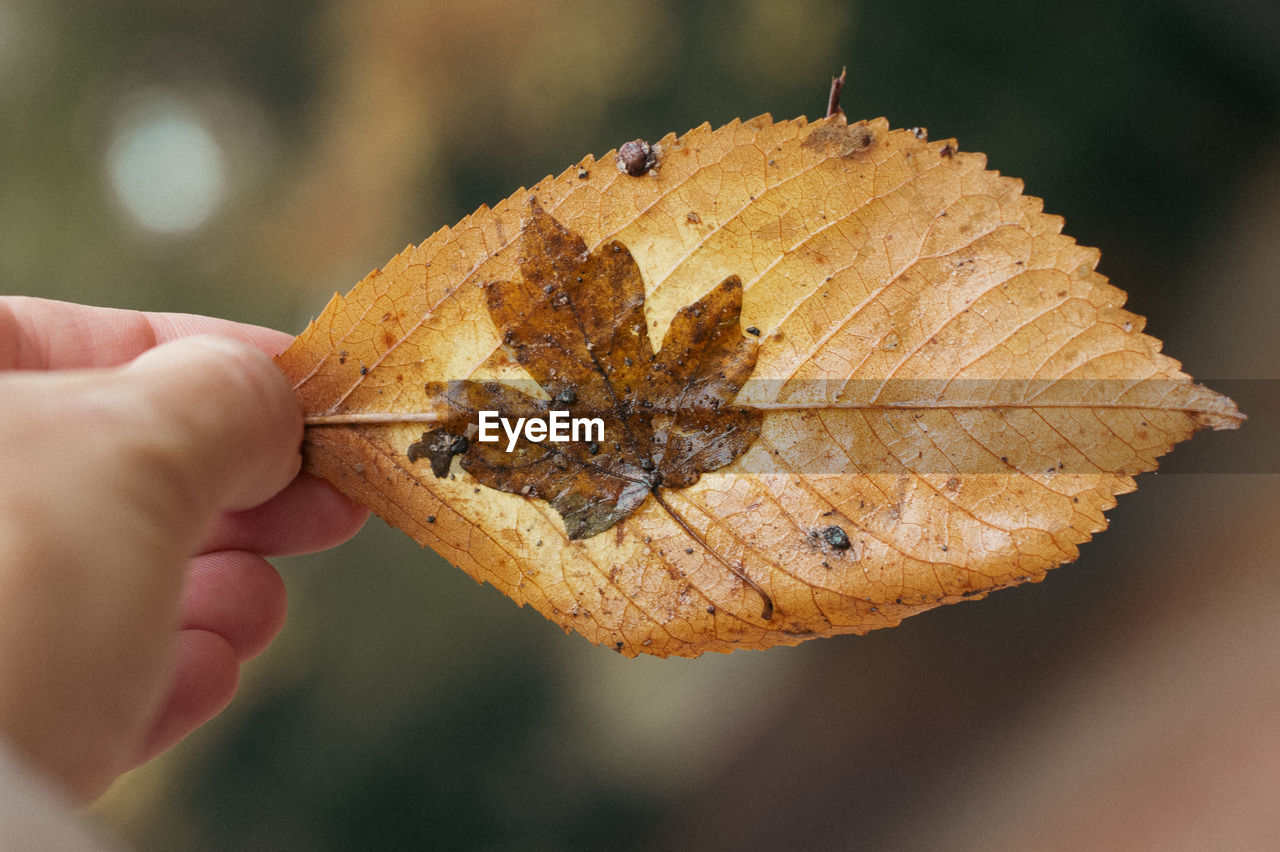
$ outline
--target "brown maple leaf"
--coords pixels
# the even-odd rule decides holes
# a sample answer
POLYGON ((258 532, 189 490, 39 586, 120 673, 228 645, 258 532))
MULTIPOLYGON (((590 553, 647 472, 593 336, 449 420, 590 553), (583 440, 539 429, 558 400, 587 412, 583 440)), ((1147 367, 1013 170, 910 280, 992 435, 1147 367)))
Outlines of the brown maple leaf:
MULTIPOLYGON (((569 540, 587 539, 604 532, 636 511, 652 495, 701 547, 708 546, 662 498, 659 488, 681 489, 695 484, 702 473, 725 467, 746 451, 760 434, 763 413, 733 406, 733 399, 755 367, 758 345, 741 330, 742 283, 731 275, 701 299, 677 312, 657 353, 651 347, 644 310, 644 285, 639 268, 626 246, 615 240, 590 253, 583 239, 547 214, 533 198, 520 236, 519 279, 485 283, 485 304, 507 350, 547 395, 539 398, 498 382, 458 381, 428 384, 428 394, 443 394, 457 414, 444 426, 423 434, 407 451, 411 462, 429 458, 435 476, 446 477, 451 456, 460 455, 462 467, 482 484, 505 492, 546 500, 561 514, 569 540), (529 423, 535 436, 551 436, 555 411, 569 441, 530 440, 529 423), (574 435, 568 424, 586 424, 574 435)), ((713 552, 730 570, 762 596, 766 620, 774 609, 770 597, 737 567, 713 552)))

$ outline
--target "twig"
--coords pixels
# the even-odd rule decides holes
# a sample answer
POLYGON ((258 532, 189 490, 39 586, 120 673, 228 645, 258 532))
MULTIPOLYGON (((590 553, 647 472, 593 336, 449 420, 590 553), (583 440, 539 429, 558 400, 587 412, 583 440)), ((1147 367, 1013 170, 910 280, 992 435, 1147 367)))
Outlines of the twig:
POLYGON ((846 66, 838 77, 833 77, 829 93, 826 115, 829 118, 834 115, 844 115, 843 111, 840 106, 840 98, 842 90, 846 80, 847 70, 846 66))

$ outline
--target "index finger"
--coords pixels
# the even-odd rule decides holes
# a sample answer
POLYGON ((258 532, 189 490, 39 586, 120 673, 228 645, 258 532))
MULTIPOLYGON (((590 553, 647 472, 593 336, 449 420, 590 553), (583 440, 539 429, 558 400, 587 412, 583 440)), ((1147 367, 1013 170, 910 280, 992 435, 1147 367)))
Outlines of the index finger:
POLYGON ((280 353, 292 339, 290 335, 276 330, 221 319, 188 314, 148 312, 96 307, 29 297, 0 297, 0 369, 49 370, 116 366, 130 361, 155 346, 178 338, 202 334, 212 334, 245 342, 271 355, 280 353))

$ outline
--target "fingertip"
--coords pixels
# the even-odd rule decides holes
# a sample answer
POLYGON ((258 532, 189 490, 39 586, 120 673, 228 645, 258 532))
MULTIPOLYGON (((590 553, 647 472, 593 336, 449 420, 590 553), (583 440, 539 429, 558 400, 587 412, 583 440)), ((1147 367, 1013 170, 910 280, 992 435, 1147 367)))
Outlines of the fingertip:
POLYGON ((222 518, 203 547, 205 552, 234 549, 274 556, 310 553, 336 546, 353 537, 369 518, 369 511, 345 497, 326 481, 307 473, 302 473, 282 491, 263 504, 247 510, 229 513, 222 518))
POLYGON ((137 766, 168 750, 227 707, 234 696, 239 683, 239 662, 233 647, 221 636, 202 629, 179 630, 176 640, 176 662, 170 689, 148 732, 135 753, 132 765, 137 766))
POLYGON ((239 663, 248 661, 262 652, 282 629, 287 613, 287 594, 283 580, 273 566, 259 555, 242 551, 227 551, 206 554, 191 560, 183 592, 181 607, 181 628, 203 630, 222 637, 233 650, 239 663))

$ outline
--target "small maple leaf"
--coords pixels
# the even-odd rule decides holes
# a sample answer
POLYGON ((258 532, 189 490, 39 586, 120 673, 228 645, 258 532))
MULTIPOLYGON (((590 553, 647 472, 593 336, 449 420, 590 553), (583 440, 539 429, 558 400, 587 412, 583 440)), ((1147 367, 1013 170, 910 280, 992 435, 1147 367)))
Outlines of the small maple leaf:
POLYGON ((522 228, 518 264, 521 280, 486 282, 486 307, 508 350, 548 395, 544 400, 497 382, 454 381, 427 389, 442 394, 460 415, 408 447, 410 462, 429 457, 436 477, 445 475, 450 456, 461 455, 462 468, 487 487, 548 501, 561 514, 569 540, 598 536, 637 510, 651 494, 687 533, 763 598, 765 619, 772 617, 772 598, 738 567, 715 552, 659 494, 659 488, 687 488, 704 473, 724 467, 746 451, 760 434, 763 413, 733 406, 731 402, 756 365, 757 343, 741 330, 742 283, 731 275, 701 299, 677 312, 657 353, 651 348, 644 311, 644 287, 639 268, 626 246, 615 240, 590 253, 583 239, 547 214, 534 198, 522 228), (604 428, 594 439, 555 443, 530 440, 525 430, 508 442, 465 439, 480 432, 479 413, 489 411, 510 422, 541 421, 540 434, 550 434, 552 411, 565 411, 570 420, 597 420, 604 428))
POLYGON ((617 240, 589 253, 583 239, 548 215, 533 199, 520 236, 519 281, 491 281, 485 284, 487 309, 509 352, 534 378, 547 396, 540 399, 498 382, 454 381, 428 389, 443 394, 459 416, 410 446, 409 460, 431 457, 437 477, 447 472, 434 448, 462 456, 461 466, 485 486, 547 501, 562 515, 569 539, 587 539, 611 528, 663 488, 687 488, 704 473, 723 467, 745 452, 759 435, 763 413, 732 406, 733 399, 756 365, 757 343, 741 330, 742 283, 731 275, 701 299, 676 313, 659 352, 654 353, 648 336, 641 271, 627 248, 617 240), (542 421, 547 435, 552 411, 565 411, 571 419, 595 419, 603 423, 602 437, 557 443, 530 441, 525 430, 510 441, 461 440, 479 431, 478 413, 492 410, 508 421, 542 421))

